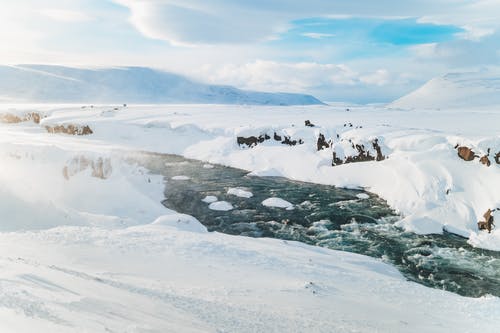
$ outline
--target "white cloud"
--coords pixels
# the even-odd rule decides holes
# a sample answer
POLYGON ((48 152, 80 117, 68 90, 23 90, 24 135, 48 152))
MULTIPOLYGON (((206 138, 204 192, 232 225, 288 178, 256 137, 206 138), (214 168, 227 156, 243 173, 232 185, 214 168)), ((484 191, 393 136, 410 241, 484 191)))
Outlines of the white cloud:
POLYGON ((259 60, 241 65, 228 64, 219 66, 206 65, 200 70, 190 74, 214 84, 229 84, 246 89, 268 91, 276 91, 305 92, 324 91, 336 86, 354 87, 358 85, 379 86, 389 84, 391 77, 387 69, 380 69, 374 72, 359 73, 344 64, 322 64, 309 62, 293 63, 283 63, 272 61, 259 60))
POLYGON ((387 85, 390 81, 391 78, 389 72, 385 69, 379 69, 372 73, 367 74, 360 77, 360 81, 366 84, 371 85, 382 86, 387 85))
MULTIPOLYGON (((311 0, 306 2, 299 0, 256 0, 252 1, 240 0, 113 0, 118 3, 128 7, 131 12, 130 22, 146 36, 167 41, 176 44, 202 44, 245 43, 266 40, 287 29, 289 22, 295 19, 314 17, 377 17, 384 18, 417 17, 423 22, 451 24, 463 27, 467 33, 463 34, 463 38, 479 38, 498 29, 500 25, 500 0, 408 0, 404 1, 380 0, 337 1, 311 0)), ((311 35, 312 39, 321 35, 311 35)))
POLYGON ((335 36, 334 34, 322 33, 318 33, 311 32, 307 33, 302 33, 301 35, 305 37, 308 37, 314 39, 319 39, 330 38, 335 36))

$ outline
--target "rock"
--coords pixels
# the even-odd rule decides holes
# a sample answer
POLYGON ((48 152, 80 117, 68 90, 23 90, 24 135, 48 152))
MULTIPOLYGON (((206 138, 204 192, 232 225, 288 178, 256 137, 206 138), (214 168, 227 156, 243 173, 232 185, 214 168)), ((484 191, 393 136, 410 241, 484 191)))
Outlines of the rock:
POLYGON ((239 146, 244 145, 245 145, 250 148, 251 148, 257 145, 259 141, 257 137, 253 136, 249 136, 251 137, 237 137, 237 142, 239 146))
POLYGON ((494 219, 492 215, 492 211, 493 210, 489 209, 483 214, 483 216, 485 220, 484 221, 480 221, 476 224, 478 224, 478 229, 481 230, 488 230, 489 234, 491 231, 492 227, 494 227, 494 219))
POLYGON ((470 161, 474 160, 474 158, 478 156, 468 147, 464 146, 461 146, 457 148, 458 154, 459 157, 466 161, 470 161))
POLYGON ((332 166, 335 166, 343 164, 343 163, 342 159, 338 158, 336 152, 334 151, 333 150, 332 166))
POLYGON ((377 154, 376 159, 376 161, 380 161, 385 160, 386 157, 382 154, 381 148, 379 144, 378 143, 378 139, 375 139, 372 143, 373 148, 375 149, 377 154))
POLYGON ((18 123, 23 122, 32 121, 37 124, 39 124, 42 118, 42 117, 39 113, 35 112, 31 112, 20 116, 8 113, 0 115, 0 122, 7 123, 18 123))
POLYGON ((330 145, 326 140, 323 134, 321 132, 317 140, 317 151, 324 150, 322 149, 329 148, 330 146, 330 145))
POLYGON ((67 180, 78 173, 91 168, 92 172, 91 175, 96 178, 105 179, 109 178, 112 172, 112 168, 110 159, 108 158, 103 159, 101 156, 94 161, 84 156, 80 156, 72 159, 68 163, 63 169, 63 175, 67 180))
POLYGON ((313 124, 308 120, 305 121, 305 126, 310 127, 315 127, 315 125, 313 124))
POLYGON ((280 141, 280 142, 282 141, 282 137, 276 134, 278 133, 274 132, 274 140, 276 141, 280 141))
POLYGON ((488 157, 488 155, 485 155, 480 158, 480 162, 484 165, 486 165, 488 168, 491 164, 491 163, 488 157))
POLYGON ((496 163, 499 164, 500 164, 500 152, 498 152, 495 156, 494 158, 496 163))
POLYGON ((86 135, 93 134, 93 132, 89 126, 87 125, 83 126, 70 124, 66 126, 62 125, 48 126, 44 126, 48 132, 53 134, 57 133, 61 133, 73 135, 86 135))
POLYGON ((377 138, 371 142, 374 151, 375 149, 376 156, 372 155, 369 149, 368 149, 362 144, 356 144, 350 140, 348 141, 351 143, 351 147, 357 151, 357 155, 346 156, 343 161, 338 157, 335 151, 333 153, 332 166, 340 165, 342 164, 359 162, 372 161, 376 160, 377 161, 381 161, 386 159, 387 157, 383 155, 382 151, 377 138))
POLYGON ((297 140, 291 140, 291 138, 287 136, 285 136, 283 141, 280 143, 292 146, 295 146, 297 144, 297 140))

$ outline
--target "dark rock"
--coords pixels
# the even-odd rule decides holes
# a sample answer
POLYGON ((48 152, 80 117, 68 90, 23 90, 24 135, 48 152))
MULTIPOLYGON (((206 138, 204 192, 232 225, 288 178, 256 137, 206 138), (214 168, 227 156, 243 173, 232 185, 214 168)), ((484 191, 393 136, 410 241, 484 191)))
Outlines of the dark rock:
POLYGON ((329 148, 330 146, 330 145, 326 140, 323 134, 320 133, 318 138, 317 141, 317 151, 319 151, 325 148, 329 148))
POLYGON ((308 120, 305 121, 305 126, 310 127, 315 127, 315 125, 313 124, 308 120))
POLYGON ((278 133, 274 132, 274 140, 278 141, 282 141, 282 137, 276 134, 278 133))
POLYGON ((287 136, 285 136, 283 141, 280 143, 292 146, 295 146, 297 144, 297 140, 291 140, 291 138, 287 136))
POLYGON ((340 165, 343 164, 343 163, 342 159, 338 158, 335 151, 333 151, 332 166, 340 165))
POLYGON ((478 229, 481 230, 488 230, 489 234, 491 231, 492 227, 494 227, 494 219, 492 215, 492 210, 490 209, 488 209, 483 216, 484 217, 484 221, 480 221, 476 224, 478 224, 478 229))
POLYGON ((494 158, 496 163, 499 164, 500 164, 500 152, 498 152, 495 156, 494 158))
POLYGON ((258 138, 254 136, 249 136, 251 137, 237 137, 237 142, 239 146, 244 145, 245 145, 250 148, 256 146, 259 142, 258 138))
POLYGON ((386 157, 382 154, 381 148, 379 144, 378 143, 378 139, 375 139, 372 143, 373 148, 375 149, 377 154, 376 159, 376 161, 380 161, 385 160, 386 157))

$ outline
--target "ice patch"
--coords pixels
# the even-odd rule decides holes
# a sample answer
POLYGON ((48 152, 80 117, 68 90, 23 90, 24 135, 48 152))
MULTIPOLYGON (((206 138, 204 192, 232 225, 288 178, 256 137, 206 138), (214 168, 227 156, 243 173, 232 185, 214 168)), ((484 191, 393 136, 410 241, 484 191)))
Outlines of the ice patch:
POLYGON ((242 189, 240 188, 232 188, 228 189, 227 193, 231 195, 236 195, 234 196, 245 198, 249 198, 253 197, 253 193, 242 189))
POLYGON ((217 201, 218 200, 216 196, 204 196, 206 197, 201 200, 202 201, 206 203, 213 203, 217 201))
POLYGON ((170 179, 174 180, 189 180, 190 178, 190 177, 182 175, 178 175, 180 176, 175 176, 170 179))
POLYGON ((284 208, 287 210, 291 210, 294 209, 293 204, 283 199, 275 197, 271 198, 269 198, 263 201, 262 200, 262 205, 269 207, 284 208))
POLYGON ((364 193, 359 193, 361 194, 357 194, 356 197, 360 199, 368 199, 370 198, 369 195, 368 195, 364 193))
POLYGON ((204 163, 203 168, 208 169, 212 169, 215 167, 213 165, 209 164, 205 164, 204 163))
POLYGON ((229 211, 233 209, 234 208, 231 203, 230 203, 226 201, 216 201, 218 202, 214 202, 209 205, 209 209, 219 211, 229 211))

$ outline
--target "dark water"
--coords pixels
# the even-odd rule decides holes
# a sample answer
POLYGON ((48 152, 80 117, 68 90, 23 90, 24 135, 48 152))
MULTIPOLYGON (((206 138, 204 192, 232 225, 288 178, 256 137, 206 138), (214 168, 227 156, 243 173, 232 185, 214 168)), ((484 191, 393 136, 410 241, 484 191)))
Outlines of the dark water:
POLYGON ((293 181, 276 177, 252 177, 242 170, 215 165, 208 169, 203 162, 170 155, 141 155, 141 161, 154 173, 165 175, 166 182, 164 206, 194 216, 211 231, 254 237, 269 237, 297 241, 338 250, 353 252, 379 258, 397 267, 408 279, 431 287, 448 290, 466 296, 477 297, 487 294, 500 296, 500 253, 473 248, 463 238, 450 234, 421 236, 401 230, 392 224, 399 218, 385 202, 375 195, 359 190, 353 190, 293 181), (210 195, 231 203, 235 209, 229 211, 212 211, 202 199, 210 195), (262 201, 270 197, 279 197, 294 204, 294 210, 262 206, 262 201), (242 198, 227 194, 229 188, 242 188, 254 193, 252 198, 242 198), (174 180, 170 178, 181 175, 189 176, 189 180, 174 180), (358 194, 365 194, 370 197, 359 199, 358 194))

